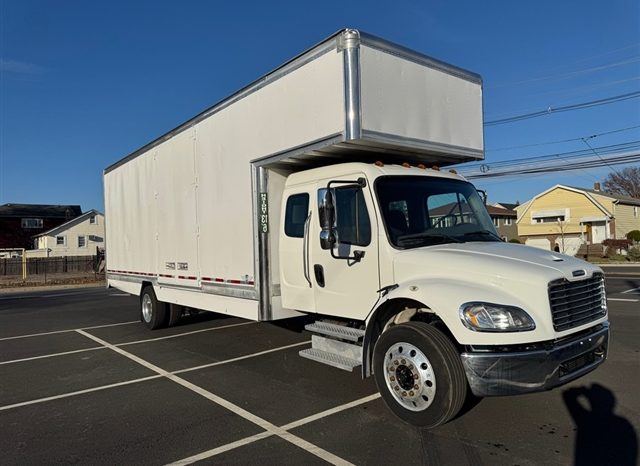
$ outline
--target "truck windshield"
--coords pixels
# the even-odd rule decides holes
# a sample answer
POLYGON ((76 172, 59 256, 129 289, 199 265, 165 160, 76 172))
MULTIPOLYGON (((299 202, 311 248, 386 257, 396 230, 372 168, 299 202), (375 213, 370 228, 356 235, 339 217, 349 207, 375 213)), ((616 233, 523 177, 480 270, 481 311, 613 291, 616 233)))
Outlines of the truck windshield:
POLYGON ((391 243, 398 248, 411 248, 448 243, 458 243, 474 241, 502 241, 495 228, 482 200, 473 185, 465 181, 421 176, 390 176, 378 178, 375 187, 386 231, 391 243))

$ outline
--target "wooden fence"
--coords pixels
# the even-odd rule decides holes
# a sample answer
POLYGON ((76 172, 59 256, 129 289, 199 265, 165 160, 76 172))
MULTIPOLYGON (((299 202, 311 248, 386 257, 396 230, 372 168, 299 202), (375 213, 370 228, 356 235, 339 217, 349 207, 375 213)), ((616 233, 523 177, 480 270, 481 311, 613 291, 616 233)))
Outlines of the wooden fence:
MULTIPOLYGON (((99 256, 93 256, 72 256, 41 258, 27 258, 26 265, 26 272, 27 276, 51 274, 64 274, 68 273, 77 274, 90 274, 98 271, 99 256)), ((0 277, 22 277, 23 269, 22 258, 11 258, 7 259, 0 259, 0 277)))

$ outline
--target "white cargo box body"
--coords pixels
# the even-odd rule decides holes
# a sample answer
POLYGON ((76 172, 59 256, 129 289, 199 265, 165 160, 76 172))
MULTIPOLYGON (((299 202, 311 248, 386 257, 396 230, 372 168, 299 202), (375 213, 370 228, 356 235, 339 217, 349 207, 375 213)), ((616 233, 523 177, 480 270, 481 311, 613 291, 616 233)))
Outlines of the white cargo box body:
POLYGON ((407 162, 444 165, 483 158, 482 84, 479 76, 357 31, 345 29, 213 107, 104 170, 108 284, 138 295, 143 283, 154 283, 159 300, 260 320, 281 318, 293 314, 279 306, 278 231, 281 194, 288 173, 311 167, 351 161, 407 162))

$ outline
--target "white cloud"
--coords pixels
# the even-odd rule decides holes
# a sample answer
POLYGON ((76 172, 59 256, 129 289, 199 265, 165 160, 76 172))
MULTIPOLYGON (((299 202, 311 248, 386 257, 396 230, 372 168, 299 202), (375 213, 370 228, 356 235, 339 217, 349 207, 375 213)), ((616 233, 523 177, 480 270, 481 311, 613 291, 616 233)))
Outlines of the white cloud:
POLYGON ((44 67, 31 63, 8 59, 0 58, 0 72, 6 73, 25 74, 30 74, 30 75, 43 73, 47 70, 44 67))

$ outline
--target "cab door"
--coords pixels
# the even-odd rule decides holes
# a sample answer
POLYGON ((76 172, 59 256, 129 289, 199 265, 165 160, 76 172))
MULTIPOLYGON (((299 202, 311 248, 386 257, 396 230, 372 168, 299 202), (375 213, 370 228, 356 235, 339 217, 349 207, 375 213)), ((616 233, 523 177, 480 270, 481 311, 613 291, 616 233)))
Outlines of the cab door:
POLYGON ((285 190, 283 197, 282 211, 283 213, 280 228, 279 255, 280 279, 282 303, 283 308, 311 312, 315 312, 315 296, 310 274, 309 253, 309 228, 313 218, 313 206, 314 186, 310 185, 307 189, 285 190))
POLYGON ((316 186, 313 211, 309 231, 310 237, 311 279, 314 290, 316 313, 359 319, 364 319, 374 306, 379 297, 380 282, 379 275, 378 228, 376 211, 371 189, 368 183, 363 187, 348 181, 360 178, 364 180, 364 175, 359 175, 319 181, 316 186), (335 204, 335 229, 337 242, 332 249, 322 249, 320 238, 321 227, 319 205, 328 185, 334 194, 335 204))

